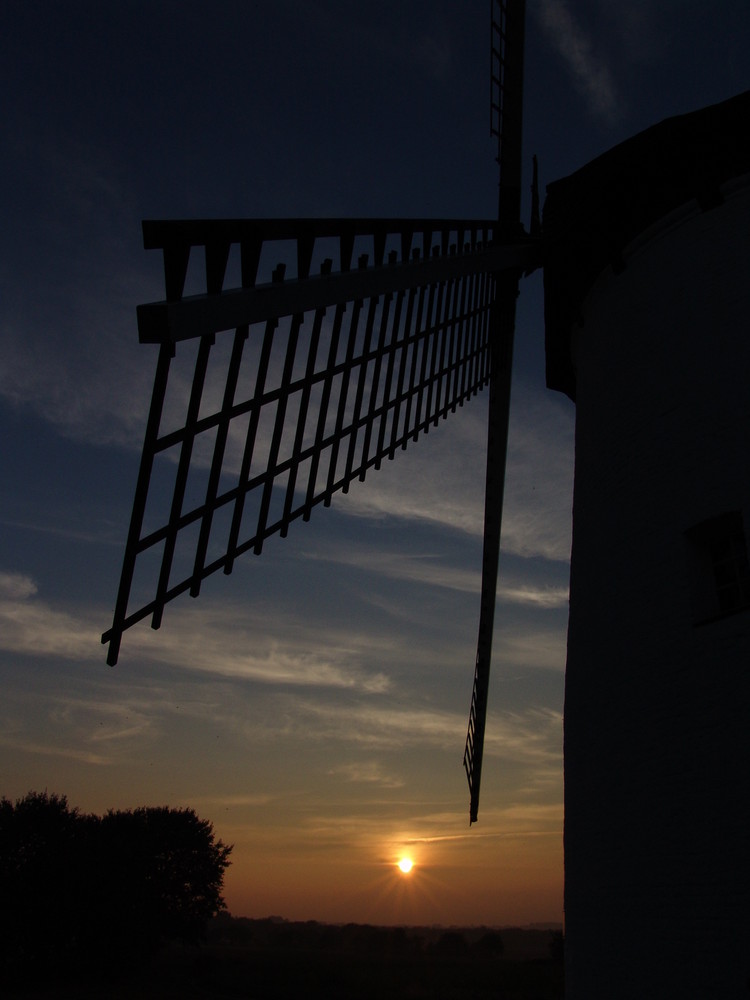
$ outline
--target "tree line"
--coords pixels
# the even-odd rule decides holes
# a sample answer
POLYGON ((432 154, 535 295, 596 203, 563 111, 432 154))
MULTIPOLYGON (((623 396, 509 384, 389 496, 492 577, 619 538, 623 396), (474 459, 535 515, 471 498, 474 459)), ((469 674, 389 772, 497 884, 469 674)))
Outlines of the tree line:
POLYGON ((152 956, 166 940, 197 941, 203 936, 208 920, 225 907, 221 890, 232 847, 216 839, 212 825, 189 808, 149 807, 109 811, 102 816, 87 814, 69 806, 65 796, 32 791, 19 800, 0 799, 0 972, 12 976, 52 972, 57 975, 81 966, 92 968, 98 964, 108 969, 152 956))

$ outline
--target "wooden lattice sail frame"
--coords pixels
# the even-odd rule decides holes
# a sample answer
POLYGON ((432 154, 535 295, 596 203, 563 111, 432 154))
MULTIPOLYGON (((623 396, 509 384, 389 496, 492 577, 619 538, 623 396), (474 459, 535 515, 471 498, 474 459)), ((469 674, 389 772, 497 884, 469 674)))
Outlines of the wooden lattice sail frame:
POLYGON ((539 240, 526 235, 520 224, 521 122, 524 4, 521 0, 492 0, 491 133, 497 137, 500 174, 498 219, 288 219, 151 221, 143 223, 144 247, 163 251, 166 299, 138 307, 139 340, 159 345, 157 367, 112 627, 102 636, 111 666, 116 664, 124 631, 147 617, 159 629, 166 604, 186 592, 197 598, 204 579, 218 570, 231 574, 235 559, 249 551, 259 554, 269 535, 285 536, 294 519, 308 520, 314 508, 396 455, 485 387, 490 386, 485 529, 479 638, 464 764, 469 782, 471 822, 477 818, 497 576, 516 299, 521 275, 539 264, 539 240), (176 357, 191 351, 189 377, 172 378, 175 400, 164 410, 176 357), (189 265, 204 251, 200 288, 185 289, 189 265), (131 600, 135 576, 142 566, 149 581, 146 599, 131 600), (169 501, 154 521, 151 498, 169 501), (267 273, 274 252, 281 260, 267 273))

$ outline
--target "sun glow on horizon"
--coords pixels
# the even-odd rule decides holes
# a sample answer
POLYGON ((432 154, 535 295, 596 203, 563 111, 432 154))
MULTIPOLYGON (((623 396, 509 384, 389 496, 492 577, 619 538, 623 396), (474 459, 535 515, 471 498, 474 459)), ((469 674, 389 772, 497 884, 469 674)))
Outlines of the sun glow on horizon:
POLYGON ((413 867, 413 862, 411 858, 407 857, 403 857, 398 861, 397 865, 400 870, 404 874, 410 873, 413 867))

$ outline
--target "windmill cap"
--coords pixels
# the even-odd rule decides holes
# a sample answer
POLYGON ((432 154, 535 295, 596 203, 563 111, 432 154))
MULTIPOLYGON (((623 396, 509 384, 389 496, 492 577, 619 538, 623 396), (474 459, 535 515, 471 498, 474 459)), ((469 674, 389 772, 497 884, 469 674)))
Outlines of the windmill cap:
POLYGON ((616 272, 623 267, 623 251, 636 237, 671 212, 695 200, 701 210, 709 210, 722 202, 721 184, 750 173, 750 90, 721 103, 662 121, 607 151, 569 176, 548 185, 543 217, 546 363, 547 387, 564 392, 575 401, 576 383, 570 350, 571 330, 579 321, 583 301, 599 274, 609 266, 616 272))

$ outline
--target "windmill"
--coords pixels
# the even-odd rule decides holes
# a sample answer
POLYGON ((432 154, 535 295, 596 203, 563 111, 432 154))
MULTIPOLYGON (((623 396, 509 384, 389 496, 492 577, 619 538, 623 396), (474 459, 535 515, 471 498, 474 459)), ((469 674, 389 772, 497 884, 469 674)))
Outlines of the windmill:
POLYGON ((401 451, 486 387, 490 395, 480 623, 465 761, 470 790, 470 821, 477 818, 500 536, 515 302, 522 274, 544 263, 547 383, 576 401, 576 466, 565 716, 565 851, 566 989, 577 998, 746 996, 747 981, 750 799, 747 710, 750 699, 750 575, 747 540, 750 488, 747 458, 750 286, 750 94, 652 127, 547 188, 543 251, 535 223, 524 233, 519 215, 523 0, 492 2, 492 133, 497 136, 500 182, 498 219, 271 219, 144 223, 144 246, 163 251, 166 299, 138 309, 139 339, 160 349, 113 626, 102 636, 114 665, 124 631, 147 617, 158 629, 167 603, 187 592, 198 597, 203 580, 278 535, 401 451), (181 413, 163 428, 171 368, 186 351, 192 362, 181 413), (147 518, 150 487, 162 464, 171 476, 170 509, 152 525, 147 518), (205 255, 204 287, 198 295, 184 294, 189 258, 202 248, 205 255), (139 565, 151 569, 149 598, 133 610, 128 603, 139 565), (220 390, 212 402, 207 373, 217 353, 225 359, 220 390), (291 250, 264 280, 260 262, 282 244, 291 250), (240 287, 224 287, 230 255, 239 255, 240 287), (186 503, 195 466, 205 472, 198 500, 186 503))
POLYGON ((487 386, 490 391, 480 625, 464 765, 470 787, 470 821, 477 819, 493 627, 506 450, 515 304, 521 275, 540 263, 540 239, 525 233, 520 221, 524 0, 493 0, 491 7, 491 132, 498 142, 499 188, 497 219, 270 219, 143 222, 144 248, 163 251, 165 301, 138 306, 139 340, 160 345, 156 372, 112 627, 101 638, 109 647, 107 663, 116 664, 124 630, 150 616, 152 629, 160 627, 166 604, 186 592, 197 598, 204 579, 216 571, 231 573, 235 560, 248 551, 260 554, 269 535, 286 535, 293 520, 310 520, 313 509, 393 457, 487 386), (165 431, 165 402, 175 356, 191 352, 192 370, 178 419, 165 431), (150 525, 146 516, 157 468, 171 470, 171 502, 165 516, 150 525), (201 294, 184 294, 189 258, 202 250, 206 258, 201 294), (144 565, 151 568, 150 597, 134 609, 130 605, 134 578, 144 565), (206 374, 217 354, 223 358, 222 390, 212 400, 206 374), (198 500, 189 501, 187 486, 200 462, 209 469, 198 500), (274 246, 286 253, 265 282, 258 268, 274 246), (239 255, 240 287, 225 287, 229 254, 239 255))

